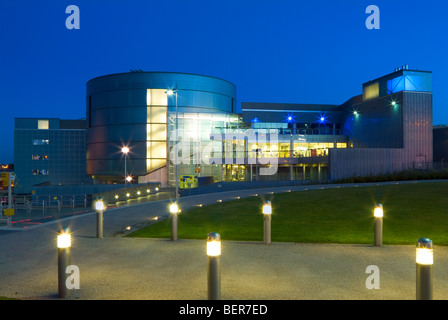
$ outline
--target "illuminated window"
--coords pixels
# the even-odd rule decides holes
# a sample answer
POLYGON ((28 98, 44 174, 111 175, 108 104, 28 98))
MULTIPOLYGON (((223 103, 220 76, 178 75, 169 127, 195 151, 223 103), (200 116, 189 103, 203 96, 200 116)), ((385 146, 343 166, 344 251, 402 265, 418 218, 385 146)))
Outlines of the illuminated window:
POLYGON ((402 91, 411 91, 430 92, 432 89, 431 76, 428 74, 406 73, 406 74, 387 81, 387 94, 390 94, 402 91))
POLYGON ((48 170, 44 169, 33 169, 32 172, 33 175, 48 175, 48 170))
POLYGON ((48 155, 32 155, 32 160, 46 160, 48 159, 48 155))
POLYGON ((167 120, 168 96, 165 89, 147 89, 147 151, 146 156, 147 160, 146 162, 147 171, 152 171, 166 165, 166 161, 167 151, 166 147, 167 133, 167 120))
POLYGON ((365 87, 364 86, 363 95, 363 99, 366 100, 372 99, 378 97, 379 95, 379 84, 380 83, 376 82, 372 84, 365 87))
POLYGON ((38 129, 41 130, 48 130, 49 128, 49 121, 47 120, 38 120, 38 129))
POLYGON ((47 145, 49 144, 49 140, 47 139, 34 139, 33 141, 33 145, 47 145))

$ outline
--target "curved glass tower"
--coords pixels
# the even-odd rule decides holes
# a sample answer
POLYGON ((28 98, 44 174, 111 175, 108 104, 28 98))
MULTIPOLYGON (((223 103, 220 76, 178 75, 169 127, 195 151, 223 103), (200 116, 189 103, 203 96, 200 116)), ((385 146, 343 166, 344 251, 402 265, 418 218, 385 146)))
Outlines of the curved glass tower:
MULTIPOLYGON (((87 107, 87 173, 96 179, 113 182, 124 182, 125 176, 130 176, 136 182, 159 181, 173 185, 175 181, 172 162, 169 157, 173 155, 173 145, 184 137, 193 138, 193 143, 200 144, 200 140, 209 141, 213 130, 230 127, 231 123, 239 121, 234 113, 236 108, 236 86, 228 81, 213 77, 194 74, 165 72, 130 72, 103 76, 92 79, 86 83, 87 91, 86 101, 87 107), (130 151, 125 153, 121 150, 126 146, 130 151), (177 131, 176 137, 170 136, 177 131)), ((180 174, 197 173, 197 168, 184 164, 180 169, 180 174)), ((213 168, 202 167, 203 174, 213 176, 213 168)))

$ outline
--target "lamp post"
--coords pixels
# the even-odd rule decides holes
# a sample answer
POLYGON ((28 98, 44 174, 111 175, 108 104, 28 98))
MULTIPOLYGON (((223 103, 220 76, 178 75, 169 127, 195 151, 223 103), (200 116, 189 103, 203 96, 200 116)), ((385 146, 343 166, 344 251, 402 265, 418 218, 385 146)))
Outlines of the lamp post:
POLYGON ((125 156, 125 168, 124 172, 125 171, 124 175, 125 179, 125 184, 127 184, 127 177, 128 179, 127 174, 127 155, 129 151, 129 148, 125 146, 124 148, 123 146, 121 150, 125 156))
POLYGON ((433 247, 432 240, 425 238, 421 238, 417 240, 416 249, 416 300, 432 300, 433 296, 433 247))
POLYGON ((176 178, 175 176, 176 182, 176 202, 179 196, 179 182, 178 161, 178 93, 177 89, 170 89, 166 91, 166 92, 168 96, 173 96, 171 95, 175 94, 176 100, 175 122, 175 172, 176 178))
POLYGON ((220 267, 221 245, 221 238, 219 234, 215 232, 208 233, 207 242, 207 257, 208 261, 207 272, 208 300, 221 300, 221 272, 220 267))
POLYGON ((177 204, 178 203, 172 203, 169 208, 171 216, 171 240, 174 241, 178 240, 178 218, 179 208, 177 204))
POLYGON ((57 235, 58 260, 58 298, 66 298, 70 289, 67 288, 66 283, 65 273, 68 265, 70 265, 70 258, 71 236, 70 231, 68 227, 64 227, 57 235))
POLYGON ((271 224, 272 208, 271 203, 272 202, 268 201, 263 205, 262 210, 262 212, 264 216, 264 243, 267 244, 271 243, 271 224))
POLYGON ((97 238, 103 238, 103 213, 105 209, 105 207, 104 203, 102 200, 98 200, 95 204, 96 213, 97 221, 97 238))
POLYGON ((382 204, 377 204, 374 210, 375 223, 374 226, 374 245, 377 246, 382 246, 382 242, 383 224, 383 208, 382 204))

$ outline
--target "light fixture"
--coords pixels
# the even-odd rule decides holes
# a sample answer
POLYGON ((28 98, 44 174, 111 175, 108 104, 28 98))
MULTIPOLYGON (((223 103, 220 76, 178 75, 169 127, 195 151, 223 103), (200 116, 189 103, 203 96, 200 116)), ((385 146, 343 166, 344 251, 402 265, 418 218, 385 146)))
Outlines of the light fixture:
POLYGON ((178 203, 172 203, 171 205, 170 203, 169 209, 170 213, 177 213, 179 212, 179 208, 177 204, 178 203))
POLYGON ((417 241, 416 250, 416 263, 422 265, 432 265, 433 263, 433 251, 432 242, 430 239, 426 238, 421 238, 417 241))
POLYGON ((176 241, 178 238, 178 214, 180 211, 178 206, 177 203, 171 203, 169 207, 169 210, 171 214, 171 239, 172 241, 176 241))
POLYGON ((221 254, 221 238, 219 234, 215 232, 209 233, 209 234, 207 238, 207 255, 210 256, 214 257, 222 255, 221 254))
POLYGON ((374 209, 374 217, 381 218, 383 217, 383 208, 382 204, 377 204, 374 209))
POLYGON ((431 239, 427 238, 421 238, 417 240, 416 247, 416 300, 433 300, 433 244, 431 239))
POLYGON ((121 151, 125 154, 127 154, 129 152, 129 148, 125 146, 126 147, 122 147, 121 151))
POLYGON ((220 265, 221 247, 221 238, 219 234, 215 232, 210 232, 207 237, 207 245, 206 249, 208 262, 207 265, 207 276, 208 300, 221 300, 221 269, 220 265))
POLYGON ((263 205, 262 209, 262 213, 265 214, 272 214, 272 208, 271 203, 272 202, 268 201, 263 205))
POLYGON ((57 236, 57 247, 60 248, 67 248, 71 247, 71 235, 68 227, 64 228, 63 228, 59 234, 57 236))
POLYGON ((105 206, 104 207, 104 202, 101 200, 99 200, 95 202, 95 208, 97 211, 100 210, 104 210, 105 206))

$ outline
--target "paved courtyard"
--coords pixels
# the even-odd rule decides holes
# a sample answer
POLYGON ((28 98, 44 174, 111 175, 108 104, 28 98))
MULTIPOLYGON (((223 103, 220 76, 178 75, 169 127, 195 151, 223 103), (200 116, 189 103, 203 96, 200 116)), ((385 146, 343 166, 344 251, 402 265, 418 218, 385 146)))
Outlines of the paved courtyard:
MULTIPOLYGON (((146 203, 111 209, 104 214, 104 239, 96 239, 96 216, 93 212, 59 220, 52 221, 24 229, 9 231, 4 228, 0 232, 0 296, 24 299, 57 299, 57 261, 56 234, 60 226, 70 226, 73 234, 73 242, 71 250, 72 263, 80 269, 80 289, 75 291, 75 297, 84 300, 132 299, 137 300, 207 300, 207 258, 205 252, 205 240, 134 239, 121 236, 127 226, 136 226, 148 223, 156 216, 166 216, 169 198, 146 203)), ((224 240, 221 259, 222 300, 411 300, 415 299, 416 271, 414 246, 388 246, 282 243, 240 242, 224 240), (371 274, 365 271, 370 266, 377 266, 379 271, 379 289, 368 289, 365 282, 371 274)), ((434 250, 434 299, 448 299, 448 248, 436 246, 434 250)), ((252 196, 256 193, 285 192, 287 187, 271 189, 247 190, 182 198, 180 202, 182 209, 199 204, 215 203, 219 199, 226 201, 239 197, 252 196)))

